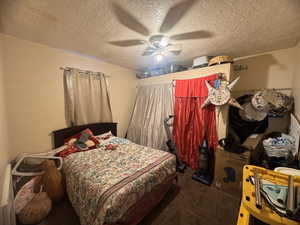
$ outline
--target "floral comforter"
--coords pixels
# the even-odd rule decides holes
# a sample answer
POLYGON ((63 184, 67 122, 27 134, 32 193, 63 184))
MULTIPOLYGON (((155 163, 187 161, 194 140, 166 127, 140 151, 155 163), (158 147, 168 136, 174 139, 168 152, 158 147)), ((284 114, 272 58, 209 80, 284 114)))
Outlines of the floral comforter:
POLYGON ((158 185, 175 174, 176 170, 176 162, 175 158, 172 154, 162 151, 135 144, 129 141, 124 141, 115 139, 119 144, 116 150, 107 150, 103 147, 93 150, 71 154, 64 159, 64 163, 63 170, 66 177, 66 185, 69 198, 80 219, 81 225, 94 225, 111 224, 120 220, 129 208, 139 201, 139 199, 158 185))

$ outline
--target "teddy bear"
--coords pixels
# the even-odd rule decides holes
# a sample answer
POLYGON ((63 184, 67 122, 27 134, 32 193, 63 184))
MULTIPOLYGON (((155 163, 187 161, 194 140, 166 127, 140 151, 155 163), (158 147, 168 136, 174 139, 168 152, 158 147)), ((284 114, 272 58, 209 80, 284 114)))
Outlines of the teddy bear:
POLYGON ((46 160, 42 163, 42 167, 45 172, 42 176, 41 183, 43 187, 43 189, 48 195, 51 200, 56 203, 60 201, 64 198, 65 191, 64 189, 63 178, 61 173, 57 168, 54 161, 52 160, 46 160))

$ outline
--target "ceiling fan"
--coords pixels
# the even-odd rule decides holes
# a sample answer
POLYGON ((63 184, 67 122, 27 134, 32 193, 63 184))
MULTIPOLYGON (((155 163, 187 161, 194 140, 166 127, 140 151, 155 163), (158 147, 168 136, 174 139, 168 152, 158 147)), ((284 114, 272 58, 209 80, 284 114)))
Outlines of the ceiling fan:
POLYGON ((186 0, 177 4, 170 8, 163 21, 159 29, 159 34, 151 35, 148 29, 136 19, 128 12, 119 5, 115 3, 112 3, 113 10, 118 20, 121 24, 134 31, 146 37, 146 39, 142 40, 138 39, 124 40, 110 41, 109 43, 116 46, 123 47, 127 47, 141 45, 145 45, 147 46, 141 56, 150 56, 154 55, 157 62, 162 60, 164 56, 168 54, 179 55, 182 50, 182 46, 179 44, 173 43, 177 41, 207 38, 213 37, 212 36, 211 32, 201 30, 185 33, 177 34, 169 36, 165 35, 165 33, 169 32, 183 17, 188 10, 192 7, 197 0, 186 0))

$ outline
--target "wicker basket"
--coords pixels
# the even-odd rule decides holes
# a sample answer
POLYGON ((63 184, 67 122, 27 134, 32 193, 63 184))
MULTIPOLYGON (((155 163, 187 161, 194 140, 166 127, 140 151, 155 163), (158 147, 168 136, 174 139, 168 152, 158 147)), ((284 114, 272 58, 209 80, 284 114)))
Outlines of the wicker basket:
POLYGON ((229 56, 217 56, 213 58, 209 61, 208 65, 211 66, 219 64, 228 63, 233 63, 233 58, 229 56))

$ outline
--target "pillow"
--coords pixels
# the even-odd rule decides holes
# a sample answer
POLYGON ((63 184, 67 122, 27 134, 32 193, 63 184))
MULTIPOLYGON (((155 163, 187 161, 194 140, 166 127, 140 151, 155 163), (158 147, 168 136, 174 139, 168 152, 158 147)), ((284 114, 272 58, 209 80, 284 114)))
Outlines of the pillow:
POLYGON ((55 153, 51 155, 53 155, 57 154, 62 151, 66 149, 67 148, 69 147, 66 145, 64 145, 62 146, 52 150, 50 153, 55 153))
POLYGON ((91 130, 87 128, 88 129, 83 130, 80 132, 76 134, 71 136, 71 137, 66 138, 64 141, 66 143, 70 141, 71 139, 75 139, 77 140, 81 135, 85 133, 86 134, 90 136, 94 136, 91 130))
POLYGON ((64 158, 73 153, 79 152, 81 150, 79 149, 74 145, 73 144, 71 145, 66 145, 66 148, 63 150, 57 153, 58 156, 64 158))
POLYGON ((79 133, 72 136, 65 140, 68 145, 74 145, 81 150, 95 149, 99 143, 99 142, 90 129, 85 129, 79 133))
POLYGON ((130 144, 130 141, 128 139, 116 137, 113 136, 113 137, 108 140, 107 143, 112 144, 122 145, 126 144, 130 144))
POLYGON ((47 192, 42 192, 35 194, 31 201, 24 207, 18 215, 18 217, 19 221, 23 224, 36 224, 41 222, 50 212, 52 207, 52 203, 51 200, 46 193, 47 192))
POLYGON ((111 131, 104 133, 100 135, 98 135, 95 137, 99 140, 107 140, 111 138, 112 136, 113 138, 113 133, 112 135, 111 131))

